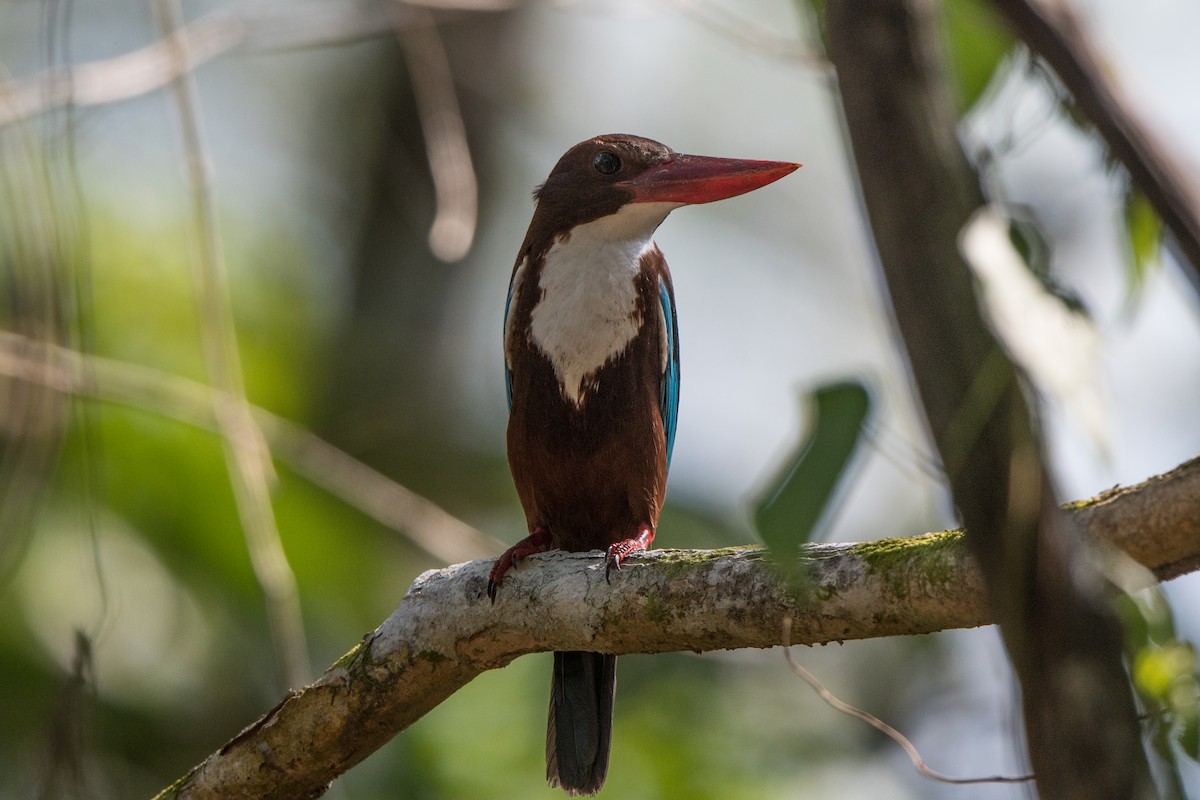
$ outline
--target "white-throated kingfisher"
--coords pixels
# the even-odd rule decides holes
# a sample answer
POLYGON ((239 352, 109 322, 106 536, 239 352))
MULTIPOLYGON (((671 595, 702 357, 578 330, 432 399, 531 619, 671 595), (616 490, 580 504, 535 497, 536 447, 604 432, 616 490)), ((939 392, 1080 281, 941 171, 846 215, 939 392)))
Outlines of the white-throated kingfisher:
MULTIPOLYGON (((679 343, 672 279, 662 254, 650 238, 669 213, 680 206, 722 200, 765 186, 800 167, 795 163, 714 158, 679 154, 657 141, 616 133, 591 139, 568 149, 535 194, 536 208, 510 279, 504 320, 504 350, 510 414, 507 435, 509 464, 530 534, 499 557, 491 572, 487 591, 494 602, 505 573, 524 556, 552 549, 605 552, 606 573, 652 543, 663 502, 676 425, 679 390, 679 343)), ((589 652, 555 652, 546 746, 547 781, 571 794, 595 794, 604 783, 609 760, 616 656, 589 652)))

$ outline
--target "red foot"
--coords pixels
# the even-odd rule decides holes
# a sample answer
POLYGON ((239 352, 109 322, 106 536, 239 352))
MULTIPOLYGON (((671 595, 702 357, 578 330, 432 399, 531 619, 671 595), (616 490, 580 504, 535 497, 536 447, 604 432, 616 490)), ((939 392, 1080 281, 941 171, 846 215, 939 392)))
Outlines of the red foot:
POLYGON ((521 540, 502 554, 495 563, 490 573, 487 591, 490 600, 494 603, 501 583, 507 571, 523 558, 529 555, 545 552, 551 548, 550 534, 547 528, 540 526, 532 531, 529 536, 521 540))
POLYGON ((611 544, 607 549, 605 578, 606 582, 610 582, 610 572, 614 567, 619 573, 622 561, 633 552, 645 551, 654 540, 654 530, 650 525, 644 524, 639 527, 638 536, 611 544))

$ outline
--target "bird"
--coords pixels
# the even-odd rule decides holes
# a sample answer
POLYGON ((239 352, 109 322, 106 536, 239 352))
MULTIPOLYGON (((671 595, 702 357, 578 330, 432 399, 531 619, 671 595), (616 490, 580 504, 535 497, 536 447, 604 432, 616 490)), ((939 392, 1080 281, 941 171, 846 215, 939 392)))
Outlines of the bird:
MULTIPOLYGON (((678 322, 671 273, 651 236, 674 208, 731 198, 772 183, 799 168, 795 163, 685 155, 653 140, 625 133, 593 137, 568 149, 534 193, 535 210, 511 274, 505 306, 503 335, 506 391, 509 409, 507 444, 509 466, 530 533, 496 559, 486 589, 494 605, 506 573, 525 556, 552 550, 604 552, 606 580, 632 554, 650 548, 663 504, 676 429, 680 382, 678 322)), ((547 781, 572 796, 598 793, 607 777, 615 690, 616 655, 578 651, 555 652, 546 742, 547 781)))

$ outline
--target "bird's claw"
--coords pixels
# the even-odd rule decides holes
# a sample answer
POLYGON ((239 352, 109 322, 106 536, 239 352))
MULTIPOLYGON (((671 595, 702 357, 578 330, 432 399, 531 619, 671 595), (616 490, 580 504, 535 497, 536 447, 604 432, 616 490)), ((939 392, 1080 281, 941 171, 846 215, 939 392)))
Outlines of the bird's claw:
POLYGON ((653 541, 654 535, 653 529, 648 525, 644 525, 639 528, 637 536, 614 543, 607 548, 606 557, 605 579, 607 583, 611 585, 611 571, 615 568, 619 573, 622 569, 621 564, 630 554, 639 551, 645 551, 653 541))
POLYGON ((615 552, 612 545, 607 551, 606 558, 605 579, 607 584, 611 585, 610 574, 614 567, 619 573, 621 570, 621 557, 615 552))
POLYGON ((528 555, 544 552, 550 548, 550 538, 549 531, 543 527, 538 527, 533 530, 529 536, 523 539, 507 550, 497 559, 490 572, 487 588, 487 595, 494 606, 502 582, 506 573, 523 558, 528 555))

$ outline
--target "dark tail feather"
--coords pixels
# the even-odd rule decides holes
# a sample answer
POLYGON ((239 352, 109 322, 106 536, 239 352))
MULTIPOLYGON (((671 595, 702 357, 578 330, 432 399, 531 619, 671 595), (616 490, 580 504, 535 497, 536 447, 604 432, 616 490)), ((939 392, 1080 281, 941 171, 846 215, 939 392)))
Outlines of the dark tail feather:
POLYGON ((588 652, 554 652, 554 665, 546 744, 547 778, 551 786, 561 786, 568 795, 592 795, 599 791, 606 778, 610 751, 615 679, 616 656, 588 652))

